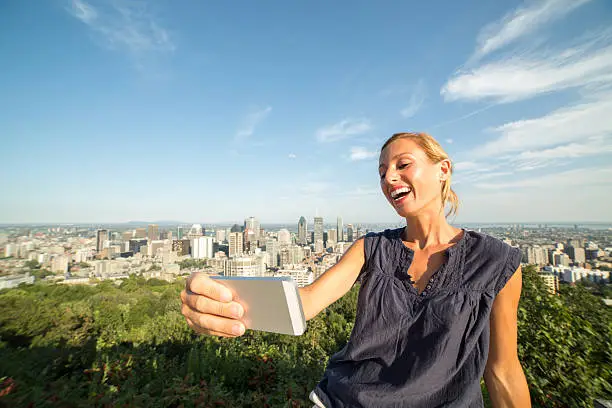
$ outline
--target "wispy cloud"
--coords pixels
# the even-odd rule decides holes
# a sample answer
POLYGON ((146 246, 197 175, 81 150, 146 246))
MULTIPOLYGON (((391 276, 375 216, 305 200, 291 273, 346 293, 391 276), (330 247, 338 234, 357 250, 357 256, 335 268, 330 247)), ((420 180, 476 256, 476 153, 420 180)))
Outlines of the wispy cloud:
POLYGON ((174 52, 176 46, 168 30, 162 27, 161 23, 149 10, 146 2, 120 0, 108 3, 104 2, 95 6, 83 0, 72 0, 72 6, 67 9, 70 14, 88 26, 96 36, 97 40, 104 46, 113 50, 127 52, 130 56, 139 60, 146 54, 156 54, 174 52))
POLYGON ((496 139, 473 151, 477 156, 498 155, 510 152, 521 152, 553 147, 566 143, 583 141, 588 138, 595 137, 609 138, 612 133, 612 92, 597 94, 594 100, 587 101, 559 109, 541 117, 532 119, 513 121, 494 128, 492 132, 501 135, 496 139))
POLYGON ((532 150, 524 151, 519 154, 518 159, 523 160, 548 160, 572 158, 576 158, 588 156, 592 156, 606 154, 612 152, 612 140, 606 140, 602 138, 592 138, 583 143, 572 143, 541 150, 532 150))
POLYGON ((605 84, 612 81, 612 36, 610 30, 601 30, 575 46, 555 51, 540 50, 527 56, 515 55, 482 65, 470 70, 457 72, 442 88, 441 93, 446 101, 463 100, 470 100, 474 101, 486 99, 501 103, 527 99, 541 94, 573 88, 605 84))
POLYGON ((454 140, 450 138, 449 138, 445 140, 447 144, 453 144, 454 140))
POLYGON ((518 180, 510 180, 506 182, 486 183, 479 183, 474 186, 484 189, 501 190, 521 188, 542 188, 542 186, 552 186, 557 185, 566 187, 573 186, 598 185, 608 185, 612 184, 612 167, 605 167, 603 168, 587 168, 575 169, 563 172, 557 172, 540 176, 531 176, 518 180))
POLYGON ((374 151, 370 151, 363 147, 352 147, 351 149, 350 156, 350 160, 354 161, 371 159, 377 157, 379 153, 380 152, 374 151))
POLYGON ((297 158, 297 157, 294 153, 290 153, 288 156, 288 158, 293 159, 297 158))
POLYGON ((235 141, 241 141, 253 135, 254 132, 257 126, 268 116, 272 109, 272 107, 268 106, 265 108, 256 110, 250 113, 244 118, 242 126, 238 130, 235 136, 235 141))
POLYGON ((481 31, 477 40, 478 45, 474 53, 473 60, 478 59, 486 55, 533 33, 544 25, 560 18, 568 14, 575 9, 589 2, 591 0, 539 0, 528 2, 515 10, 507 14, 501 19, 486 26, 481 31))
POLYGON ((400 111, 400 114, 405 118, 409 118, 414 116, 419 110, 422 106, 425 100, 425 86, 422 80, 415 85, 411 93, 410 99, 407 106, 400 111))
POLYGON ((369 120, 365 118, 357 119, 348 118, 336 123, 321 128, 316 131, 316 137, 319 142, 332 142, 348 138, 349 137, 365 133, 371 130, 372 128, 369 120))
POLYGON ((319 181, 310 181, 300 186, 300 192, 305 195, 318 195, 327 192, 331 188, 331 184, 327 182, 319 181))

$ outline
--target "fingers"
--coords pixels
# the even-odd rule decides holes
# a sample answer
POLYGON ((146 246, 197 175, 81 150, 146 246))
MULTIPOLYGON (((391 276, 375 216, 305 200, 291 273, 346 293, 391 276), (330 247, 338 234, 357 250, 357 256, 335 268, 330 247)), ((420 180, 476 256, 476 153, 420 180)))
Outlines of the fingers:
POLYGON ((192 328, 196 333, 204 335, 212 335, 220 337, 232 338, 239 337, 236 335, 229 335, 225 333, 202 329, 197 326, 188 318, 186 318, 186 319, 188 326, 192 328))
POLYGON ((243 307, 239 303, 235 302, 223 303, 189 291, 183 290, 181 293, 181 298, 182 302, 191 308, 191 309, 200 313, 215 315, 232 319, 240 319, 244 313, 243 307))
POLYGON ((213 280, 207 275, 203 273, 193 273, 187 280, 186 289, 190 291, 221 302, 230 302, 232 299, 232 294, 230 290, 220 283, 213 280))
POLYGON ((188 305, 184 304, 182 306, 181 312, 193 325, 194 330, 209 334, 216 332, 226 336, 238 336, 244 334, 245 330, 244 324, 238 320, 225 318, 220 316, 209 314, 200 313, 192 309, 188 305))

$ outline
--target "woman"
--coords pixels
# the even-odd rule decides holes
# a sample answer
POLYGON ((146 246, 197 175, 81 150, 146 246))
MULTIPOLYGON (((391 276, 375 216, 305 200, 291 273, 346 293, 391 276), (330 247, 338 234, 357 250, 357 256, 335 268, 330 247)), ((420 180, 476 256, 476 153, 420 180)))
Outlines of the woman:
MULTIPOLYGON (((484 234, 455 228, 445 218, 457 210, 458 199, 451 187, 452 166, 449 157, 432 137, 423 133, 400 133, 394 135, 382 146, 379 163, 380 182, 383 193, 397 213, 406 220, 406 227, 369 234, 355 242, 337 263, 312 284, 299 290, 307 320, 311 318, 345 294, 357 280, 361 281, 356 321, 347 345, 331 357, 323 378, 311 394, 315 406, 334 407, 483 407, 480 380, 483 375, 494 407, 531 407, 526 380, 517 355, 517 311, 521 288, 520 251, 484 234), (449 214, 445 214, 446 205, 450 207, 449 214)), ((198 332, 224 336, 242 335, 245 327, 237 320, 242 314, 242 307, 232 300, 228 290, 200 273, 188 279, 186 291, 182 291, 183 313, 191 327, 198 332)))

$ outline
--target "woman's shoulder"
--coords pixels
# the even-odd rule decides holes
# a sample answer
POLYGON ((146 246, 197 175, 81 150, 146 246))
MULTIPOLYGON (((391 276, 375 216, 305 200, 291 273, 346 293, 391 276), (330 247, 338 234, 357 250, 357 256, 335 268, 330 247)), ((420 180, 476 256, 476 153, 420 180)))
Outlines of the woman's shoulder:
POLYGON ((466 245, 464 275, 467 281, 470 281, 477 286, 481 286, 486 282, 486 286, 493 285, 497 292, 500 288, 500 285, 504 283, 520 265, 522 254, 520 248, 512 246, 508 243, 498 238, 485 233, 471 230, 466 230, 466 245))

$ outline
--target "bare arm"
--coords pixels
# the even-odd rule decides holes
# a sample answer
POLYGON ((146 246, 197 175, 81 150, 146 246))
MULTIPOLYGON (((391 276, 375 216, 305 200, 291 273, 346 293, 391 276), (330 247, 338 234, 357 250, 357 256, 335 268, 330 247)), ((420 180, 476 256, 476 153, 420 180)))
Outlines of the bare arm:
POLYGON ((314 282, 307 286, 299 289, 300 295, 305 316, 307 320, 315 317, 318 313, 337 300, 349 291, 355 282, 365 262, 364 249, 364 240, 361 238, 356 241, 352 245, 335 265, 329 269, 314 282))
POLYGON ((517 346, 517 314, 522 285, 522 274, 520 266, 497 296, 494 302, 490 318, 490 326, 491 332, 488 358, 484 375, 485 382, 494 408, 531 407, 530 396, 526 379, 518 357, 517 346))

